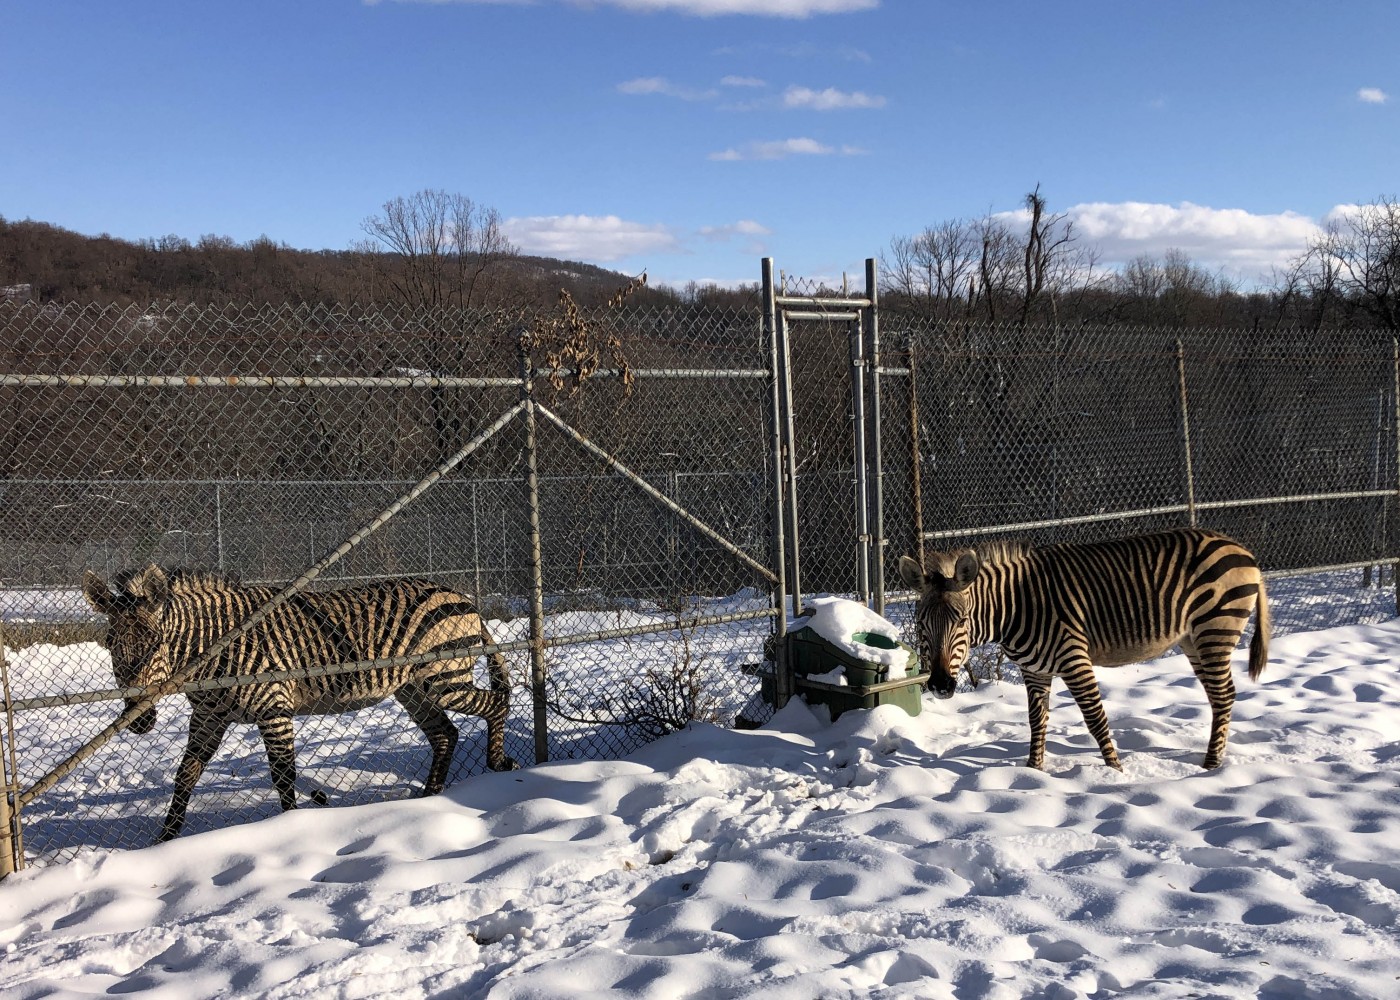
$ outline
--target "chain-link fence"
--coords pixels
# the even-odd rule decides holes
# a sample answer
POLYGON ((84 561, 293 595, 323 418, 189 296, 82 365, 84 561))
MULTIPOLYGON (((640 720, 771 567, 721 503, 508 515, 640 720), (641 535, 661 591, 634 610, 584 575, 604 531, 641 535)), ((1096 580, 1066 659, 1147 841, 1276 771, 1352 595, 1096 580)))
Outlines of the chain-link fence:
MULTIPOLYGON (((65 859, 81 848, 146 845, 158 833, 191 720, 186 698, 164 698, 155 732, 110 731, 123 706, 98 617, 79 590, 86 570, 112 578, 150 563, 203 567, 246 582, 322 590, 386 578, 428 579, 474 596, 514 680, 505 749, 519 761, 620 755, 688 720, 766 719, 755 672, 773 625, 785 554, 774 550, 785 466, 792 470, 802 592, 863 596, 884 583, 893 621, 909 621, 894 569, 901 553, 1012 536, 1038 541, 1100 537, 1195 521, 1240 537, 1274 574, 1332 569, 1322 583, 1274 588, 1276 630, 1368 620, 1394 612, 1393 592, 1377 589, 1397 549, 1397 351, 1390 335, 1035 328, 937 323, 890 308, 834 323, 794 316, 772 340, 761 310, 607 308, 588 315, 169 307, 130 309, 0 304, 0 678, 5 683, 5 773, 30 863, 65 859), (875 580, 863 580, 863 551, 877 552, 875 580)), ((413 794, 429 766, 425 740, 395 701, 354 713, 298 719, 296 760, 304 784, 334 804, 413 794)), ((272 815, 278 807, 257 728, 235 725, 195 790, 187 831, 272 815)), ((484 725, 459 715, 463 736, 448 782, 485 768, 484 725)))
MULTIPOLYGON (((315 309, 92 308, 6 305, 0 313, 0 602, 8 784, 30 863, 64 859, 80 848, 144 846, 158 833, 192 717, 185 697, 160 700, 157 728, 147 736, 111 728, 124 703, 103 643, 105 624, 79 590, 88 569, 112 586, 118 573, 151 564, 202 567, 243 583, 321 591, 384 578, 423 578, 475 596, 496 647, 508 658, 513 684, 505 751, 519 761, 619 755, 695 718, 729 725, 757 696, 760 681, 744 666, 760 662, 772 621, 770 348, 754 314, 602 310, 583 315, 566 302, 558 315, 330 311, 315 309)), ((391 700, 352 714, 311 715, 296 722, 299 783, 320 800, 346 804, 414 793, 428 768, 428 745, 403 708, 391 700)), ((278 809, 258 728, 234 725, 194 791, 186 831, 268 816, 278 809)), ((464 734, 447 781, 484 769, 485 726, 471 716, 454 716, 464 734)), ((228 665, 178 678, 236 690, 238 667, 228 665)))
POLYGON ((1400 550, 1397 534, 1397 355, 1393 335, 1375 331, 1340 332, 1026 328, 938 323, 888 312, 881 319, 886 342, 901 345, 904 365, 914 369, 915 423, 903 398, 891 397, 885 419, 889 458, 914 447, 909 428, 917 435, 918 523, 893 520, 887 573, 916 536, 930 549, 952 549, 1003 537, 1039 542, 1089 540, 1193 523, 1234 536, 1252 548, 1272 579, 1273 628, 1277 633, 1380 620, 1396 613, 1392 565, 1400 550))

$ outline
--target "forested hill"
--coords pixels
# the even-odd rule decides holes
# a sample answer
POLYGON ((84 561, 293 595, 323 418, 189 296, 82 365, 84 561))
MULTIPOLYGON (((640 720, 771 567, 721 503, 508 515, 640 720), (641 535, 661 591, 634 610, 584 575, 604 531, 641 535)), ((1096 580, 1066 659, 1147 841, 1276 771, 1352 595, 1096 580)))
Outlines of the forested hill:
MULTIPOLYGON (((364 248, 341 250, 301 250, 264 236, 242 244, 223 236, 205 236, 193 243, 175 235, 133 242, 108 235, 88 236, 35 220, 9 221, 0 216, 0 286, 8 297, 43 302, 143 303, 161 300, 201 303, 402 303, 503 307, 553 304, 563 288, 583 306, 603 303, 633 277, 590 264, 507 252, 465 259, 443 259, 438 275, 408 274, 408 263, 398 254, 364 248), (440 302, 428 302, 429 295, 441 295, 440 302)), ((674 302, 676 293, 648 288, 643 296, 674 302)))

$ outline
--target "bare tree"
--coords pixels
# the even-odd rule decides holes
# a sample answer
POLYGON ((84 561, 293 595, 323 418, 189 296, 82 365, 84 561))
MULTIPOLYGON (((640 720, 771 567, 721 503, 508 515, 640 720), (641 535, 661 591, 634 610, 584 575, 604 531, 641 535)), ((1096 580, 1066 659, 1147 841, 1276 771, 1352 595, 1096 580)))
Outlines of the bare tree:
POLYGON ((466 196, 426 188, 406 198, 398 196, 384 204, 382 214, 370 216, 361 224, 364 232, 399 259, 388 280, 405 302, 425 307, 482 305, 490 293, 484 278, 499 261, 518 254, 518 249, 504 236, 498 211, 478 205, 466 196))
POLYGON ((1023 325, 1029 321, 1037 305, 1043 298, 1048 300, 1050 321, 1058 322, 1059 300, 1062 295, 1074 288, 1085 289, 1093 284, 1093 270, 1098 258, 1097 251, 1079 244, 1073 221, 1064 213, 1048 213, 1046 200, 1038 186, 1024 198, 1029 217, 1022 256, 1022 295, 1020 321, 1023 325))
POLYGON ((988 320, 996 322, 999 303, 1007 302, 1016 286, 1021 249, 1018 239, 1003 219, 989 213, 973 224, 973 232, 979 246, 976 277, 980 283, 971 296, 975 302, 979 296, 985 308, 988 320))
POLYGON ((1320 324, 1321 314, 1334 304, 1355 309, 1387 330, 1400 330, 1400 200, 1385 196, 1334 217, 1294 265, 1293 286, 1305 289, 1312 296, 1320 324))

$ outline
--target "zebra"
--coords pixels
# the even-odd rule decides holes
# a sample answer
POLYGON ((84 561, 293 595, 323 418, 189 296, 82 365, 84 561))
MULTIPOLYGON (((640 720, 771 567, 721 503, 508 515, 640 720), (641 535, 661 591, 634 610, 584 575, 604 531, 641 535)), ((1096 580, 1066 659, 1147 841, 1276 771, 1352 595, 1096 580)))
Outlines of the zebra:
POLYGON ((1219 767, 1224 755, 1235 694, 1230 657, 1252 613, 1258 614, 1249 650, 1249 677, 1256 681, 1267 664, 1270 616, 1264 581, 1254 556, 1238 542, 1210 531, 1185 528, 1104 541, 1037 546, 1003 542, 978 551, 969 549, 928 554, 924 568, 907 554, 898 562, 901 581, 917 592, 916 623, 929 658, 930 688, 938 697, 951 697, 971 646, 995 642, 1021 668, 1027 693, 1030 737, 1029 767, 1043 769, 1051 682, 1056 675, 1064 678, 1107 765, 1122 770, 1101 700, 1093 665, 1117 666, 1153 658, 1179 642, 1206 693, 1213 714, 1203 768, 1219 767))
MULTIPOLYGON (((478 715, 487 723, 487 765, 496 772, 518 767, 504 752, 504 729, 509 707, 510 681, 507 662, 499 652, 488 655, 489 690, 473 683, 474 656, 319 677, 284 680, 187 693, 191 708, 188 739, 175 778, 173 796, 157 842, 174 839, 183 827, 191 791, 232 723, 256 723, 265 746, 273 784, 283 811, 296 808, 293 716, 346 713, 395 697, 426 736, 433 756, 422 791, 429 796, 442 791, 459 734, 445 710, 478 715)), ((295 595, 214 659, 199 677, 232 677, 492 643, 474 601, 461 593, 423 581, 397 579, 337 590, 295 595)), ((105 644, 110 652, 115 679, 122 688, 156 684, 181 673, 223 635, 237 627, 281 588, 242 586, 219 574, 181 569, 168 572, 153 564, 114 577, 115 588, 90 569, 84 576, 82 592, 93 609, 109 618, 105 644)), ((150 733, 158 718, 153 704, 130 724, 135 734, 150 733)))

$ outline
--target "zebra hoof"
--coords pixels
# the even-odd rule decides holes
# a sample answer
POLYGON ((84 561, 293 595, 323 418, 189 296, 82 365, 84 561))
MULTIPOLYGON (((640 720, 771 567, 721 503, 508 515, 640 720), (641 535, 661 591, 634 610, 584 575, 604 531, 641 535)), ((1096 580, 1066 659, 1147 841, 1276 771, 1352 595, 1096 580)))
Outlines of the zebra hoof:
POLYGON ((505 757, 500 761, 488 764, 490 769, 497 772, 518 770, 520 766, 512 757, 505 757))
POLYGON ((310 793, 311 800, 316 804, 321 806, 325 806, 329 804, 329 798, 324 790, 317 788, 310 793))

